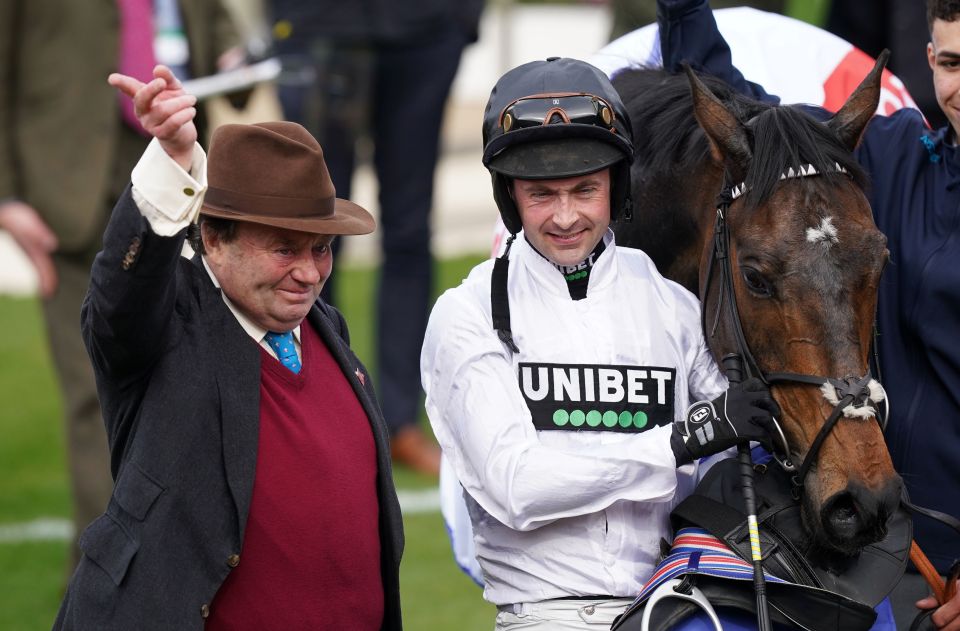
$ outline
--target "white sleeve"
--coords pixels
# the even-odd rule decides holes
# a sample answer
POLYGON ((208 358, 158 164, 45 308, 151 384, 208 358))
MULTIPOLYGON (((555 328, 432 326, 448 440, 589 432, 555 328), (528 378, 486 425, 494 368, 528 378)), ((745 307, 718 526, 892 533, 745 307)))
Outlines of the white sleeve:
POLYGON ((199 144, 195 144, 190 173, 183 170, 161 147, 158 140, 153 139, 132 172, 132 193, 134 201, 142 214, 148 221, 153 231, 160 236, 173 236, 194 221, 199 213, 206 188, 206 156, 199 144))
POLYGON ((512 361, 491 327, 489 314, 469 299, 468 292, 454 290, 442 295, 431 314, 421 358, 421 377, 426 396, 426 406, 433 430, 465 490, 495 519, 515 530, 532 530, 558 519, 597 512, 620 500, 662 502, 672 500, 677 484, 676 462, 669 446, 670 426, 658 427, 624 440, 606 443, 601 440, 571 450, 558 449, 541 444, 520 391, 512 361))
MULTIPOLYGON (((727 379, 720 371, 717 364, 707 346, 700 328, 700 324, 697 320, 696 328, 690 335, 691 344, 688 353, 690 369, 689 374, 690 403, 706 400, 711 401, 721 395, 728 387, 727 379)), ((677 410, 681 414, 685 414, 686 410, 677 410)))
MULTIPOLYGON (((728 382, 726 378, 720 371, 714 359, 707 346, 698 321, 696 333, 693 337, 697 342, 690 347, 693 354, 689 376, 690 403, 707 400, 712 401, 721 395, 728 387, 728 382)), ((736 457, 738 450, 734 447, 699 460, 695 479, 699 482, 716 463, 727 458, 736 457)), ((685 415, 686 410, 677 410, 681 415, 685 415)))

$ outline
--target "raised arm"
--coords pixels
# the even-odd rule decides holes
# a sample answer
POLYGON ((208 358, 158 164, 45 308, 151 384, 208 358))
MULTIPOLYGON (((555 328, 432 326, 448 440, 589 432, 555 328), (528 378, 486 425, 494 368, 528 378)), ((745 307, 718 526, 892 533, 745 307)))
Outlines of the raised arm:
POLYGON ((688 64, 694 69, 714 76, 724 81, 740 93, 758 100, 779 104, 779 98, 769 94, 759 85, 746 80, 737 68, 733 65, 730 48, 720 32, 707 0, 657 0, 657 12, 663 68, 673 72, 680 72, 683 64, 688 64))
MULTIPOLYGON (((99 377, 101 395, 115 391, 130 393, 144 383, 143 377, 168 345, 176 342, 176 272, 190 212, 178 223, 167 221, 166 227, 175 227, 164 235, 159 234, 140 206, 149 204, 141 193, 136 201, 129 187, 116 205, 104 236, 104 244, 93 265, 90 288, 81 313, 81 323, 85 342, 99 377)), ((170 197, 182 196, 188 199, 187 207, 195 207, 203 187, 187 172, 192 166, 201 172, 205 167, 203 153, 196 145, 194 97, 184 94, 180 85, 167 68, 158 65, 153 80, 145 84, 124 75, 111 75, 109 82, 134 99, 135 110, 144 128, 158 140, 147 149, 136 170, 146 171, 149 177, 172 183, 170 197), (175 186, 182 180, 195 186, 175 186)), ((108 434, 113 441, 116 428, 108 427, 108 434)), ((201 181, 205 181, 204 173, 195 173, 201 181)), ((118 415, 104 414, 110 419, 118 415)))

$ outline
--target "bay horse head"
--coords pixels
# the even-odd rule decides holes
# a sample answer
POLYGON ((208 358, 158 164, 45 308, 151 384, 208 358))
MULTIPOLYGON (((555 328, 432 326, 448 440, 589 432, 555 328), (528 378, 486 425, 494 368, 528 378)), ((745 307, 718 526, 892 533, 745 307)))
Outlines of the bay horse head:
POLYGON ((818 548, 849 555, 885 536, 887 519, 898 507, 902 482, 894 470, 874 408, 882 390, 870 379, 868 361, 880 273, 888 254, 863 191, 865 176, 851 154, 877 106, 884 56, 837 114, 822 123, 797 106, 769 106, 736 95, 713 80, 702 80, 689 70, 686 87, 661 73, 643 69, 615 79, 633 119, 638 159, 632 171, 637 226, 616 225, 618 242, 647 250, 662 273, 701 294, 706 340, 718 364, 731 355, 741 358, 746 374, 766 379, 782 410, 783 464, 796 470, 794 478, 802 495, 804 524, 818 548), (680 99, 683 86, 689 99, 682 106, 669 101, 680 99))
POLYGON ((796 483, 802 487, 804 521, 816 541, 829 549, 851 554, 885 536, 887 519, 899 505, 902 482, 894 471, 875 408, 884 393, 869 375, 869 354, 880 275, 888 255, 885 238, 875 225, 863 188, 864 177, 851 155, 878 103, 884 56, 835 116, 823 123, 795 107, 769 107, 744 124, 688 69, 695 117, 707 136, 712 161, 723 169, 730 187, 720 196, 714 240, 704 252, 700 281, 706 335, 715 358, 742 357, 746 372, 767 380, 782 410, 785 456, 796 465, 796 483))

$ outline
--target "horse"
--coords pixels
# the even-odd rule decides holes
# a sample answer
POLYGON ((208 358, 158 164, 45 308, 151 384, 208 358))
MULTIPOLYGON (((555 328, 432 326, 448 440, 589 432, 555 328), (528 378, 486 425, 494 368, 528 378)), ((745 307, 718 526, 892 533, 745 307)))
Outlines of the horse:
POLYGON ((903 484, 892 465, 875 408, 881 396, 869 375, 869 359, 879 278, 888 256, 885 237, 876 227, 864 189, 866 178, 851 154, 878 104, 883 57, 834 117, 822 122, 799 106, 775 106, 748 99, 717 80, 688 71, 686 77, 646 68, 625 70, 612 79, 631 115, 636 157, 631 172, 634 213, 629 221, 621 219, 614 227, 618 244, 645 250, 662 274, 701 296, 706 342, 719 365, 733 357, 741 359, 746 373, 766 379, 782 411, 782 465, 793 471, 804 526, 817 550, 852 558, 864 547, 885 538, 888 518, 898 509, 903 484))

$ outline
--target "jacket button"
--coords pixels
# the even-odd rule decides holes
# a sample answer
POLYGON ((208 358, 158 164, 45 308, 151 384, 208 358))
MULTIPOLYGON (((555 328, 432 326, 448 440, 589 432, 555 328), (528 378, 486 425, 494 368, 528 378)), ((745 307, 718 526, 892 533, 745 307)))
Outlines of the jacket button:
POLYGON ((201 617, 205 619, 208 618, 210 611, 209 605, 204 603, 201 607, 201 617))
POLYGON ((240 561, 240 556, 237 554, 231 554, 227 559, 227 564, 232 568, 237 567, 240 561))

